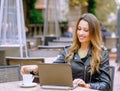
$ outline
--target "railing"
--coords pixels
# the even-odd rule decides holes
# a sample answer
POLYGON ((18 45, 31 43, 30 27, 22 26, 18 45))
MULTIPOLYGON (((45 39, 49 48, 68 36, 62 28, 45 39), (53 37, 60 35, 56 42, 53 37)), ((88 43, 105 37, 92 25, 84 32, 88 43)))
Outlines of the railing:
MULTIPOLYGON (((28 27, 28 36, 32 37, 38 35, 43 35, 44 29, 44 24, 29 24, 28 27)), ((62 35, 65 29, 64 26, 65 28, 66 24, 59 24, 60 31, 59 31, 62 35)), ((48 33, 46 34, 50 35, 48 34, 53 33, 54 34, 55 33, 55 29, 53 28, 51 33, 50 31, 50 24, 48 24, 48 33)), ((53 27, 54 27, 54 26, 53 25, 53 27)))
POLYGON ((32 37, 38 35, 42 35, 43 33, 43 24, 32 24, 28 25, 28 36, 32 37))

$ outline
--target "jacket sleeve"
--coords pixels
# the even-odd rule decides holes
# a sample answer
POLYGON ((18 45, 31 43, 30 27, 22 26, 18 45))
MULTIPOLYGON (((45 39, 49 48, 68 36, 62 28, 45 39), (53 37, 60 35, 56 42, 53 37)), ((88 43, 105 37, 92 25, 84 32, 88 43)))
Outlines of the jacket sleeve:
POLYGON ((58 55, 56 59, 53 63, 66 63, 65 57, 68 51, 68 47, 70 46, 66 46, 62 52, 58 55))
POLYGON ((100 72, 98 76, 97 77, 98 81, 91 83, 90 84, 92 89, 97 89, 101 91, 109 91, 110 90, 110 86, 111 84, 110 83, 111 81, 109 73, 109 54, 107 50, 104 50, 101 57, 102 57, 101 60, 102 58, 100 68, 100 72))

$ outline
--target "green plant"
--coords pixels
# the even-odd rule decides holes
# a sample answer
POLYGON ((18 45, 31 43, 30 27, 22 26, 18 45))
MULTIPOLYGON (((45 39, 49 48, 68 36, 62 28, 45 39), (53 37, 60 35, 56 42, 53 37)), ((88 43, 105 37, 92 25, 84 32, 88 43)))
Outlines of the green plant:
POLYGON ((96 15, 95 9, 96 7, 96 0, 88 0, 88 7, 87 8, 89 13, 91 13, 95 15, 96 15))
POLYGON ((33 9, 29 11, 29 23, 32 24, 43 24, 43 17, 42 12, 39 12, 35 9, 33 9))
POLYGON ((27 10, 27 20, 29 24, 43 24, 44 20, 43 15, 43 13, 38 11, 39 10, 35 9, 35 2, 38 0, 26 0, 27 10))

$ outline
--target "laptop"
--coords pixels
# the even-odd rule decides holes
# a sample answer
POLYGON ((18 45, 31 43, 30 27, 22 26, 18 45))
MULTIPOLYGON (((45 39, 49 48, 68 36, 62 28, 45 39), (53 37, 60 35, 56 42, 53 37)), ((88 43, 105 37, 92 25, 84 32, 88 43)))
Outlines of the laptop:
POLYGON ((72 74, 71 65, 69 64, 52 64, 46 63, 42 63, 38 65, 39 69, 39 77, 40 85, 42 88, 55 89, 62 89, 71 90, 75 88, 76 86, 77 88, 77 84, 73 84, 72 74))

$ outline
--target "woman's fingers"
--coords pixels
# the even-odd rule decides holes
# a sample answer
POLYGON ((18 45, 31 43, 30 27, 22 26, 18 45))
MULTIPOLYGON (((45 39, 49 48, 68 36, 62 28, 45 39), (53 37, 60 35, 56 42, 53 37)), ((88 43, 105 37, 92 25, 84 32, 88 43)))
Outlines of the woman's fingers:
POLYGON ((21 71, 20 71, 22 75, 25 74, 23 67, 21 67, 21 71))
POLYGON ((77 82, 81 79, 75 79, 73 82, 73 84, 77 84, 77 82))
POLYGON ((28 73, 32 71, 37 72, 38 70, 38 69, 37 65, 24 65, 26 66, 22 66, 21 69, 21 74, 25 74, 28 73))
POLYGON ((81 79, 76 79, 72 82, 76 84, 82 83, 83 85, 85 82, 81 79))
POLYGON ((85 87, 86 83, 81 79, 75 79, 73 82, 73 84, 78 84, 78 86, 85 87))

